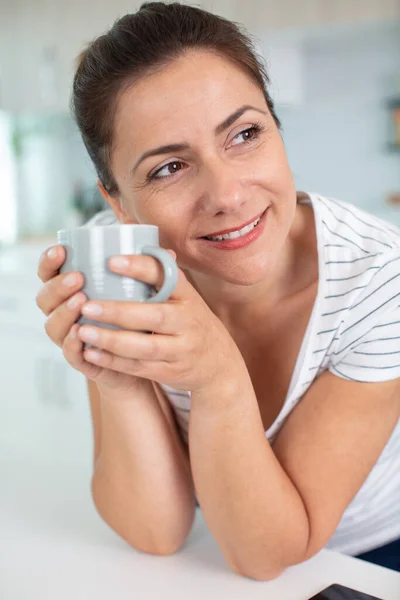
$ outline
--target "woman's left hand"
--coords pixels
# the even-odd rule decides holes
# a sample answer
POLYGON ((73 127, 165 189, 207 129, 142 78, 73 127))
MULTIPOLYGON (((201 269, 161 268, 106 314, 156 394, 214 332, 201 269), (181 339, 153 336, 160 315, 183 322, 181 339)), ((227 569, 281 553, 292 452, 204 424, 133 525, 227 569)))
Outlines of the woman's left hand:
MULTIPOLYGON (((222 375, 226 377, 234 373, 242 356, 226 328, 210 309, 179 268, 178 284, 170 299, 162 303, 123 301, 90 301, 83 306, 82 313, 90 319, 118 326, 124 330, 114 330, 86 325, 80 326, 78 337, 96 348, 83 350, 85 360, 103 367, 161 383, 180 390, 201 391, 222 375), (97 309, 97 313, 89 311, 91 307, 97 309), (152 331, 156 335, 150 335, 145 331, 152 331)), ((123 256, 127 266, 118 267, 109 262, 110 268, 116 273, 140 280, 159 288, 163 279, 162 267, 154 257, 140 255, 123 256)))

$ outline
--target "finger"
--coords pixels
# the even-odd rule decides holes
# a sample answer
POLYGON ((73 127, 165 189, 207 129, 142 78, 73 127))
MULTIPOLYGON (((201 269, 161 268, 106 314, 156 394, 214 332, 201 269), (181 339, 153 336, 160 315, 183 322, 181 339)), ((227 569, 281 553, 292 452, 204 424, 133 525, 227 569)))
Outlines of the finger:
POLYGON ((123 358, 112 354, 104 350, 100 350, 96 348, 90 348, 83 351, 84 360, 89 363, 100 367, 107 372, 118 372, 134 376, 143 379, 149 379, 155 381, 159 378, 161 379, 168 375, 168 363, 163 361, 146 361, 123 358))
POLYGON ((157 288, 161 287, 164 277, 163 269, 161 263, 153 257, 145 255, 137 255, 113 256, 109 261, 110 268, 117 273, 138 279, 157 288))
POLYGON ((39 291, 36 297, 36 304, 47 316, 63 302, 80 290, 84 284, 84 280, 83 275, 79 272, 71 272, 64 274, 55 276, 50 280, 45 283, 39 291))
POLYGON ((148 360, 174 362, 179 359, 181 352, 181 336, 153 335, 143 333, 128 331, 117 331, 99 327, 84 325, 79 328, 79 337, 81 341, 92 344, 98 348, 109 352, 120 357, 138 360, 148 360))
POLYGON ((73 325, 79 318, 82 307, 88 299, 82 292, 78 292, 59 306, 51 313, 46 322, 45 327, 46 332, 50 339, 59 346, 62 347, 65 338, 70 331, 73 325))
POLYGON ((102 367, 89 363, 84 359, 83 352, 83 345, 78 336, 79 328, 79 324, 74 324, 66 336, 62 347, 64 356, 69 364, 75 369, 81 372, 85 376, 91 379, 96 379, 102 371, 102 367))
MULTIPOLYGON (((159 289, 164 281, 164 272, 161 263, 153 257, 142 255, 127 255, 112 257, 109 261, 109 267, 116 273, 137 279, 153 286, 159 289)), ((194 291, 181 269, 178 268, 178 283, 170 298, 181 298, 185 296, 190 296, 194 291)))
POLYGON ((61 245, 57 245, 49 248, 41 255, 38 268, 38 275, 42 282, 46 282, 54 277, 58 272, 65 260, 65 249, 61 245))
POLYGON ((157 303, 135 302, 111 301, 91 301, 82 306, 82 314, 92 320, 115 325, 130 331, 149 331, 169 335, 181 333, 185 327, 186 320, 186 313, 183 309, 183 305, 179 303, 157 303))
POLYGON ((83 349, 83 356, 85 361, 98 367, 109 370, 132 375, 134 374, 138 376, 137 372, 140 368, 142 364, 141 361, 120 357, 106 351, 94 348, 83 349))

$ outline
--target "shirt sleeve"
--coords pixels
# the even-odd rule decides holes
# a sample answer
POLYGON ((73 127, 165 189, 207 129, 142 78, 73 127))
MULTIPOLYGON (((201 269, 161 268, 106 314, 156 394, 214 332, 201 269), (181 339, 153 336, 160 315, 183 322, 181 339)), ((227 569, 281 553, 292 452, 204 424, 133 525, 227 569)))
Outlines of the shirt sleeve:
POLYGON ((345 379, 363 382, 378 382, 400 378, 400 247, 386 254, 381 265, 355 302, 349 309, 339 329, 337 345, 328 370, 334 374, 345 379))

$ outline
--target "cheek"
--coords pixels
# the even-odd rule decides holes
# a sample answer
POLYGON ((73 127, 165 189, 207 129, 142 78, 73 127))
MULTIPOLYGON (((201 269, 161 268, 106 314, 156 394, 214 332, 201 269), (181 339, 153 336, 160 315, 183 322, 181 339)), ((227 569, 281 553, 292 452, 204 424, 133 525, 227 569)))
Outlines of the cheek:
POLYGON ((184 248, 184 233, 186 232, 186 228, 183 225, 183 220, 179 223, 171 220, 167 221, 163 223, 159 221, 153 223, 158 225, 159 229, 159 238, 160 246, 167 249, 173 249, 177 254, 181 253, 184 248))
POLYGON ((285 148, 282 140, 278 134, 274 141, 267 145, 257 158, 256 165, 258 176, 266 182, 270 184, 273 189, 286 189, 287 187, 292 185, 292 176, 285 148))

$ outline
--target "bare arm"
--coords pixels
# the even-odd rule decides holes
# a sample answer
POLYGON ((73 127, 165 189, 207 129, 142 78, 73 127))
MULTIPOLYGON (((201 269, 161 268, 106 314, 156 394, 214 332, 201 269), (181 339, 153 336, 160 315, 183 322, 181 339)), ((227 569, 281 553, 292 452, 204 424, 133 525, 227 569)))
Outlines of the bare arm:
MULTIPOLYGON (((135 547, 147 552, 162 554, 174 552, 183 544, 193 522, 195 502, 188 453, 179 436, 170 404, 157 384, 152 383, 152 378, 138 378, 130 373, 121 374, 113 369, 106 369, 87 362, 83 354, 83 345, 78 336, 80 327, 77 321, 87 298, 81 291, 84 281, 82 274, 75 271, 75 281, 71 282, 72 273, 60 275, 59 271, 65 259, 65 248, 56 246, 43 253, 39 264, 38 275, 44 284, 39 291, 36 300, 38 306, 47 317, 45 328, 50 339, 61 348, 68 363, 87 378, 93 424, 94 454, 93 497, 99 513, 112 528, 135 547)), ((143 257, 145 261, 142 280, 154 286, 163 278, 162 270, 156 261, 148 268, 148 257, 143 257)))
POLYGON ((333 534, 345 509, 364 482, 392 433, 400 414, 400 379, 379 383, 360 383, 341 379, 328 372, 323 373, 309 389, 282 428, 272 448, 265 436, 256 398, 248 375, 237 372, 228 379, 215 383, 214 388, 192 394, 192 405, 189 438, 192 472, 204 516, 231 567, 236 571, 255 579, 267 580, 276 577, 287 567, 307 559, 320 550, 333 534))
POLYGON ((195 510, 195 501, 188 454, 177 430, 171 408, 157 384, 144 380, 133 397, 127 398, 115 396, 104 397, 99 392, 95 382, 88 381, 93 427, 95 468, 92 483, 93 498, 98 512, 108 525, 134 547, 142 551, 157 554, 171 554, 182 546, 192 526, 195 510))

